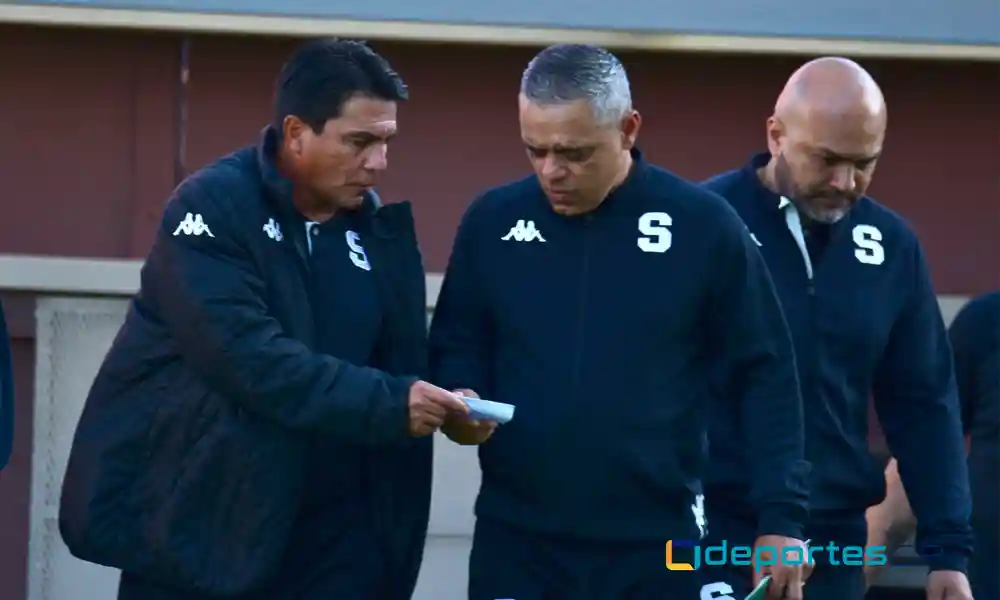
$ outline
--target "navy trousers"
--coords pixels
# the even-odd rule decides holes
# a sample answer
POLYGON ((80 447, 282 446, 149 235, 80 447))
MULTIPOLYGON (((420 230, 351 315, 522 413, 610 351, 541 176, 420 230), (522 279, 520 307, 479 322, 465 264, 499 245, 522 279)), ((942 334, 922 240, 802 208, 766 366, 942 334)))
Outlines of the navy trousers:
POLYGON ((550 537, 517 530, 503 524, 479 519, 476 525, 469 572, 469 600, 699 600, 700 581, 695 573, 671 571, 665 567, 665 541, 627 543, 592 541, 550 537))

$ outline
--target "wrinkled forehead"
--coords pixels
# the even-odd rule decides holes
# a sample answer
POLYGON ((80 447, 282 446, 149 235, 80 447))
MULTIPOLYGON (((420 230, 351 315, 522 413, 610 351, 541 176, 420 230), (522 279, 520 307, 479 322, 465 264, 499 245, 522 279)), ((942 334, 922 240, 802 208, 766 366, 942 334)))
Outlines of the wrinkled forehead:
POLYGON ((340 116, 327 122, 326 130, 331 130, 341 135, 365 134, 375 138, 385 139, 394 136, 397 131, 397 103, 364 97, 354 97, 345 103, 340 116))
POLYGON ((585 100, 551 104, 537 104, 521 96, 519 100, 519 117, 522 139, 528 145, 540 148, 590 146, 603 142, 610 129, 598 122, 589 104, 585 100))
POLYGON ((878 114, 862 111, 813 110, 806 113, 792 129, 797 131, 799 140, 811 147, 825 149, 835 154, 846 157, 872 157, 881 152, 885 134, 886 122, 884 113, 878 114))

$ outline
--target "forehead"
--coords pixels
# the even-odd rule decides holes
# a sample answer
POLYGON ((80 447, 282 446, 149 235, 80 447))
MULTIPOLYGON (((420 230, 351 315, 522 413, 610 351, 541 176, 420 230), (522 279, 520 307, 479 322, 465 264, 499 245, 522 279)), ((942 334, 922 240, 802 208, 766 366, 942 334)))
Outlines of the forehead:
POLYGON ((521 96, 519 100, 519 115, 522 137, 526 143, 537 146, 571 146, 597 142, 604 130, 596 120, 588 103, 583 100, 573 102, 539 105, 521 96))
POLYGON ((811 147, 824 149, 836 154, 849 157, 862 157, 877 154, 881 151, 885 132, 885 120, 883 115, 859 112, 855 113, 820 111, 811 111, 805 115, 798 128, 801 140, 811 147))
POLYGON ((395 134, 397 127, 397 106, 395 102, 360 96, 356 96, 345 102, 340 116, 327 122, 327 126, 324 131, 330 130, 340 133, 347 133, 354 132, 371 134, 378 137, 387 137, 395 134))

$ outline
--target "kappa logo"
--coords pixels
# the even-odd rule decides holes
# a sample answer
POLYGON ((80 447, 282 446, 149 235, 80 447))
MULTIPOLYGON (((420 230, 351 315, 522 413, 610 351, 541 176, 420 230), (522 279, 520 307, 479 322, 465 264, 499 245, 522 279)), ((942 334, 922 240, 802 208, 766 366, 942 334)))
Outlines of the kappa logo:
POLYGON ((205 234, 210 237, 214 237, 208 226, 204 222, 203 218, 201 214, 193 214, 188 212, 185 217, 177 227, 173 233, 174 237, 182 234, 199 236, 205 234))
POLYGON ((272 218, 262 227, 263 232, 271 239, 278 242, 283 241, 283 235, 281 231, 279 223, 272 218))
POLYGON ((501 238, 504 242, 512 240, 520 242, 528 242, 535 241, 544 242, 546 241, 532 220, 518 220, 515 226, 511 228, 509 232, 501 238))

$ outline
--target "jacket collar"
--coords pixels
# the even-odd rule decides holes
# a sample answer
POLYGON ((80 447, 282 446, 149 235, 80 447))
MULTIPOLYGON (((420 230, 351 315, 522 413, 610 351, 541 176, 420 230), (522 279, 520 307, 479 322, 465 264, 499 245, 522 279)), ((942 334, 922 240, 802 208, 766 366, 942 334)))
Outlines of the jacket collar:
POLYGON ((756 191, 756 195, 765 206, 773 210, 782 211, 787 207, 792 205, 792 201, 786 197, 775 193, 766 187, 760 180, 758 176, 757 171, 768 164, 771 159, 770 152, 763 152, 752 155, 742 170, 744 177, 751 182, 756 191))

